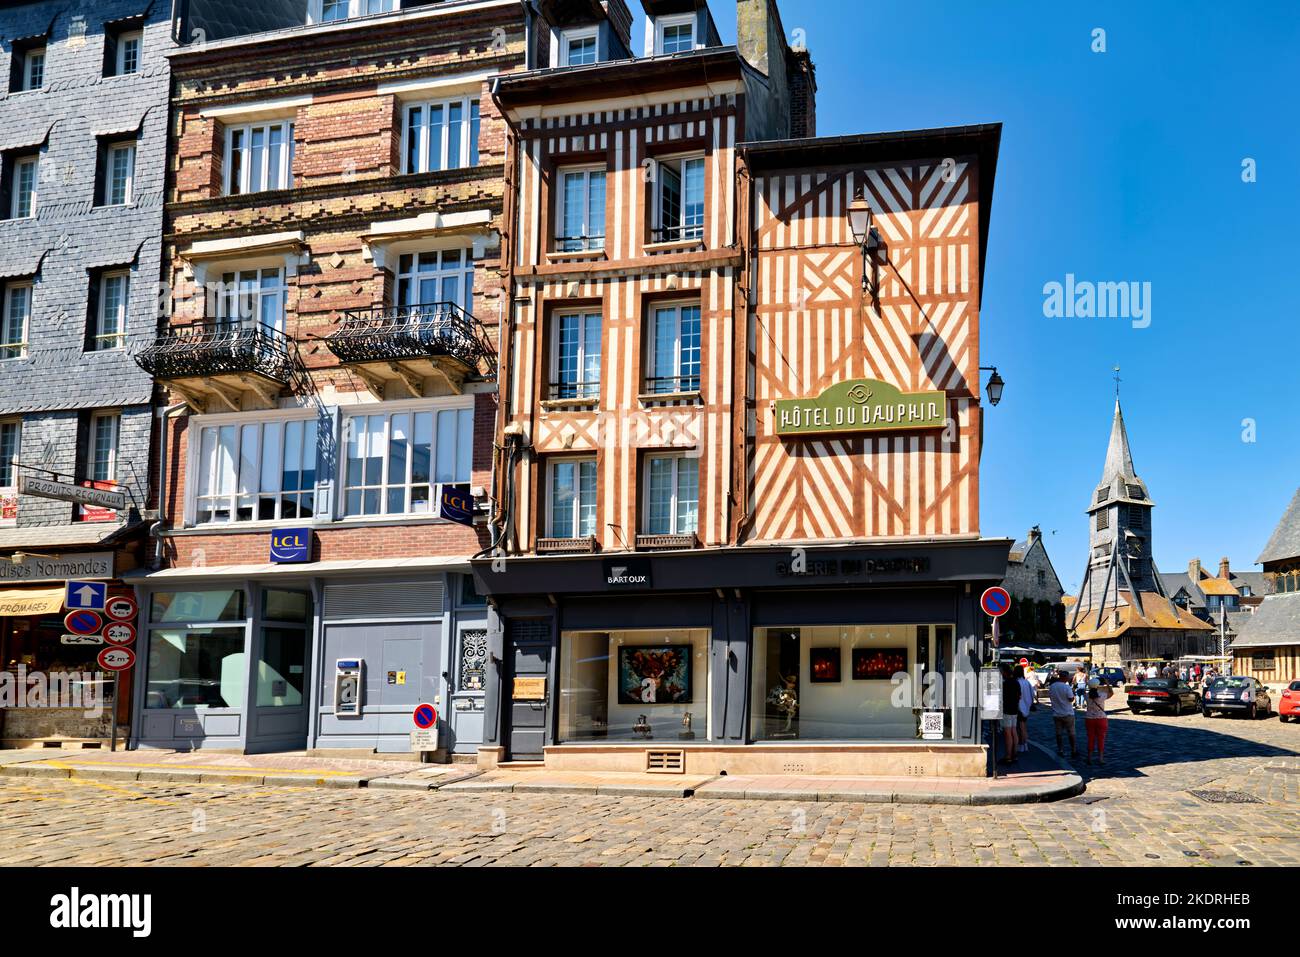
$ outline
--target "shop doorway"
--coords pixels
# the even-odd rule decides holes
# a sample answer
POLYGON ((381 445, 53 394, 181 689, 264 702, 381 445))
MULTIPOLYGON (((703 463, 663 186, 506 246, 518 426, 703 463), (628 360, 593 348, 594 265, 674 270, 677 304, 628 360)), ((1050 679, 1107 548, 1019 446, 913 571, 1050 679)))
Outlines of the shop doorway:
POLYGON ((251 717, 246 752, 255 753, 306 749, 308 726, 310 627, 313 618, 313 602, 310 592, 272 589, 264 589, 252 676, 251 717))
POLYGON ((550 619, 510 621, 508 630, 507 673, 503 689, 506 713, 504 744, 507 760, 516 761, 539 760, 543 759, 550 719, 549 694, 549 677, 552 646, 550 619))

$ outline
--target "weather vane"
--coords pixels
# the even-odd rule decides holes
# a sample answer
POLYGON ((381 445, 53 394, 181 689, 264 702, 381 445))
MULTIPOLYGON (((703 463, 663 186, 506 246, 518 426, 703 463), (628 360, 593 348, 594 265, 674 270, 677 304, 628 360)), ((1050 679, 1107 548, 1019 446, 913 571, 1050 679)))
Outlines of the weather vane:
POLYGON ((1120 375, 1121 367, 1117 365, 1114 368, 1114 378, 1116 385, 1116 397, 1118 400, 1120 393, 1120 387, 1121 379, 1120 375))

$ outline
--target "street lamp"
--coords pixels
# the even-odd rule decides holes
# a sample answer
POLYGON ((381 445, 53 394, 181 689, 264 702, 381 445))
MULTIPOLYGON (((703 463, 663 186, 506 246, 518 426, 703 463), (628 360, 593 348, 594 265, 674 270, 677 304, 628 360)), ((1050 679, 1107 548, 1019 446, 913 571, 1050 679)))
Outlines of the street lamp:
POLYGON ((847 210, 851 232, 857 245, 861 248, 863 256, 863 291, 872 290, 875 285, 868 275, 867 266, 869 262, 873 269, 877 265, 875 251, 880 250, 880 237, 873 225, 874 214, 870 204, 865 197, 863 191, 859 189, 847 210))
POLYGON ((991 371, 992 373, 987 385, 987 393, 990 404, 995 407, 1000 403, 1005 383, 999 374, 996 367, 980 367, 981 371, 991 371))

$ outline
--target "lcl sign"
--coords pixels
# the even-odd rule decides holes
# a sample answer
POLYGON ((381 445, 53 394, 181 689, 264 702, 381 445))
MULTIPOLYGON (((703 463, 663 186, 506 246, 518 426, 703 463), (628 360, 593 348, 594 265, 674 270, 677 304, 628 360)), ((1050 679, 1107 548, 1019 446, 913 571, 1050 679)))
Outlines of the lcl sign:
POLYGON ((271 535, 270 562, 278 564, 303 563, 311 561, 311 531, 307 528, 275 530, 271 535))

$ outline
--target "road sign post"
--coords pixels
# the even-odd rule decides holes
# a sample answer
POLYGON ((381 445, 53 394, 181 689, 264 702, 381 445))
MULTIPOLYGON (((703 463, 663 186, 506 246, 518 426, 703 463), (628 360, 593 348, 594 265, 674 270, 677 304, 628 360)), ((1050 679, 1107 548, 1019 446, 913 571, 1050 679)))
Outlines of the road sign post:
POLYGON ((105 607, 107 595, 107 583, 100 581, 84 581, 70 580, 66 582, 65 605, 69 610, 85 610, 102 611, 105 607))

